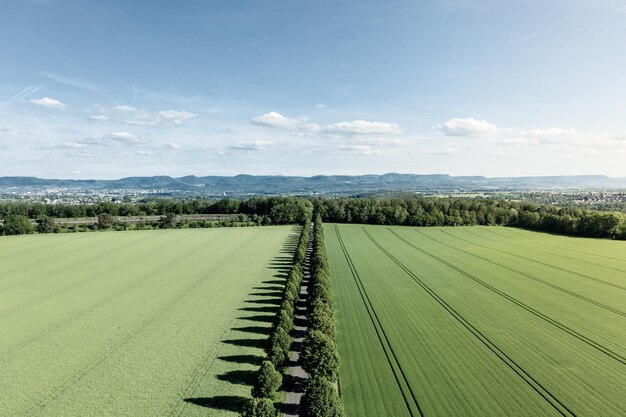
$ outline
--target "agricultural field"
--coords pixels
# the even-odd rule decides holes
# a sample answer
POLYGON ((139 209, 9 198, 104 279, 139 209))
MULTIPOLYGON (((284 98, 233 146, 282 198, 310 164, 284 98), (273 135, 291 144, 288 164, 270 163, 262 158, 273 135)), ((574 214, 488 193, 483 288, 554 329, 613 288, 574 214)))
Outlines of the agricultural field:
POLYGON ((262 350, 280 300, 280 291, 299 231, 296 227, 239 228, 87 233, 55 235, 34 235, 0 238, 0 399, 0 416, 191 416, 234 415, 250 394, 250 386, 264 354, 262 350))
POLYGON ((626 242, 566 237, 500 227, 424 228, 326 224, 325 232, 337 314, 338 348, 342 361, 340 372, 340 391, 349 416, 589 416, 608 417, 626 416, 626 242))

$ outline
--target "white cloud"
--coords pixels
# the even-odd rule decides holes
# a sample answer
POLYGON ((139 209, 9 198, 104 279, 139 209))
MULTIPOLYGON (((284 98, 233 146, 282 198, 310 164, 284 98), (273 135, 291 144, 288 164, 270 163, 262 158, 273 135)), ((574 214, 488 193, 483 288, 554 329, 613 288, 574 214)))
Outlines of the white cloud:
POLYGON ((138 126, 180 125, 186 121, 197 117, 197 114, 182 110, 164 110, 153 112, 140 109, 132 106, 124 105, 119 105, 112 108, 108 111, 100 106, 96 108, 99 114, 90 117, 88 120, 93 121, 109 121, 131 125, 138 126))
POLYGON ((109 117, 105 115, 101 114, 97 115, 94 115, 89 117, 88 120, 91 121, 99 122, 108 121, 109 119, 109 117))
POLYGON ((140 156, 148 156, 152 154, 150 151, 139 150, 135 152, 135 155, 140 156))
POLYGON ((287 117, 275 111, 270 112, 259 116, 254 117, 251 121, 252 124, 275 128, 279 128, 292 129, 297 127, 303 123, 307 119, 296 119, 287 117))
POLYGON ((86 146, 85 144, 74 141, 67 141, 57 147, 68 149, 74 149, 83 148, 86 146))
POLYGON ((175 150, 178 149, 180 149, 180 145, 177 143, 173 142, 169 142, 166 146, 167 148, 175 150))
POLYGON ((0 127, 0 133, 6 133, 11 132, 11 129, 4 127, 0 127))
POLYGON ((39 99, 32 99, 29 101, 33 104, 44 107, 48 108, 63 109, 66 107, 63 103, 55 99, 47 97, 43 97, 39 99))
POLYGON ((134 112, 138 111, 138 109, 134 107, 126 105, 120 105, 113 107, 114 112, 115 111, 124 112, 134 112))
POLYGON ((258 140, 256 141, 247 141, 237 142, 236 144, 229 147, 231 150, 242 151, 254 151, 266 149, 271 147, 275 144, 271 141, 264 141, 258 140))
POLYGON ((388 134, 395 135, 403 133, 403 130, 395 123, 378 122, 376 121, 372 122, 363 120, 355 120, 350 122, 340 122, 328 125, 324 128, 324 132, 333 134, 356 135, 386 135, 388 134))
POLYGON ((193 113, 185 111, 167 110, 157 112, 158 116, 175 124, 180 125, 183 121, 191 119, 197 117, 197 115, 193 113))
POLYGON ((340 145, 336 148, 341 151, 346 151, 356 153, 363 155, 370 155, 375 153, 379 153, 379 151, 375 151, 371 146, 367 145, 345 144, 344 145, 340 145))
POLYGON ((126 131, 117 131, 115 132, 111 132, 110 134, 106 135, 105 134, 105 138, 109 138, 117 141, 124 142, 138 142, 140 138, 136 135, 126 131))
POLYGON ((454 118, 436 126, 434 129, 447 136, 478 136, 491 135, 496 133, 501 130, 495 125, 490 123, 485 120, 479 120, 472 118, 454 118))

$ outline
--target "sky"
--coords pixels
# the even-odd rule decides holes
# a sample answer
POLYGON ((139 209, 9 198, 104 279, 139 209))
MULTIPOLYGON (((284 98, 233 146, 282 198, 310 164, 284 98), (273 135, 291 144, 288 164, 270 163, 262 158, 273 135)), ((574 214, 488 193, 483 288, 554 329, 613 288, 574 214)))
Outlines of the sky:
POLYGON ((621 0, 271 0, 154 1, 0 0, 0 147, 0 176, 33 176, 49 178, 114 178, 157 175, 290 175, 403 173, 502 176, 597 174, 626 177, 626 3, 621 0))

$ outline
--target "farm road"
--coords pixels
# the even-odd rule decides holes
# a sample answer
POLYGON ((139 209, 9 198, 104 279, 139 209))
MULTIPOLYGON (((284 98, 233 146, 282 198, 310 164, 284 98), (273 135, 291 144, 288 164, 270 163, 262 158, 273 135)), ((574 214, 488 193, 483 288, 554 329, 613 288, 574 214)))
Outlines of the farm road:
POLYGON ((294 322, 295 328, 293 336, 292 351, 290 357, 290 364, 284 379, 284 383, 286 394, 283 414, 285 417, 298 416, 300 403, 302 397, 305 391, 308 379, 308 375, 301 365, 299 358, 302 347, 302 343, 305 337, 308 325, 307 316, 309 311, 308 300, 308 287, 310 280, 310 273, 309 269, 313 238, 313 224, 312 226, 304 266, 303 279, 300 291, 300 297, 296 309, 296 314, 294 322))

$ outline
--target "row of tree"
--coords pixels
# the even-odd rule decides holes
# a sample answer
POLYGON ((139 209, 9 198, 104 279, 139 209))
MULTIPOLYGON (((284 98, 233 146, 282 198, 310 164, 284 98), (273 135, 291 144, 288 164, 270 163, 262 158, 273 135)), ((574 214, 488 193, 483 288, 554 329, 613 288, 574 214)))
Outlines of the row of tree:
POLYGON ((169 199, 163 199, 133 203, 100 202, 95 204, 46 204, 35 202, 0 202, 0 218, 4 218, 10 215, 22 215, 34 220, 43 216, 55 218, 72 218, 95 217, 104 213, 117 217, 142 216, 165 216, 171 213, 178 215, 191 214, 239 214, 256 215, 262 217, 266 223, 279 224, 302 224, 306 218, 311 218, 313 210, 311 202, 303 198, 275 196, 277 197, 256 197, 245 200, 231 199, 210 200, 202 199, 185 200, 169 199))
POLYGON ((260 225, 279 224, 301 224, 311 216, 314 208, 321 214, 323 220, 331 222, 421 226, 500 225, 517 227, 563 234, 616 239, 626 239, 626 214, 618 212, 598 211, 572 207, 560 207, 529 202, 478 198, 445 198, 405 196, 393 198, 316 198, 308 199, 292 197, 257 197, 246 200, 225 199, 216 201, 199 199, 186 201, 162 200, 132 204, 101 203, 89 205, 66 205, 62 204, 46 205, 38 203, 0 203, 0 217, 6 220, 22 215, 32 220, 70 217, 127 216, 160 215, 165 217, 184 214, 240 214, 248 216, 252 222, 260 225))
POLYGON ((262 364, 259 370, 256 382, 252 390, 253 397, 243 409, 241 415, 245 417, 276 417, 278 412, 274 405, 277 393, 282 383, 282 371, 288 363, 292 342, 291 334, 294 328, 296 305, 299 299, 300 289, 303 278, 303 268, 310 236, 311 222, 310 217, 306 217, 304 223, 293 258, 293 264, 288 274, 281 305, 277 313, 267 349, 267 359, 262 364))
POLYGON ((321 217, 318 212, 315 217, 314 228, 313 249, 310 260, 311 282, 309 286, 309 324, 301 355, 302 367, 311 375, 300 406, 300 416, 305 417, 344 417, 343 405, 337 391, 338 378, 339 356, 336 349, 336 330, 328 264, 322 221, 321 217))
POLYGON ((323 220, 331 222, 421 226, 499 225, 518 227, 555 233, 599 238, 626 239, 626 214, 618 212, 604 212, 571 207, 561 207, 544 205, 528 202, 474 198, 397 197, 399 198, 362 198, 316 199, 312 200, 315 208, 322 216, 323 220))

